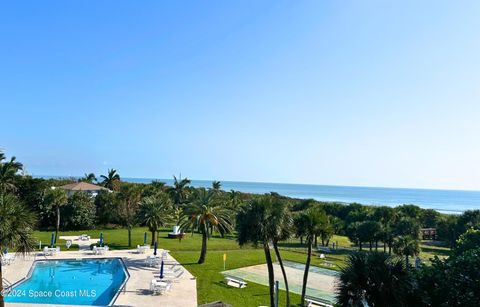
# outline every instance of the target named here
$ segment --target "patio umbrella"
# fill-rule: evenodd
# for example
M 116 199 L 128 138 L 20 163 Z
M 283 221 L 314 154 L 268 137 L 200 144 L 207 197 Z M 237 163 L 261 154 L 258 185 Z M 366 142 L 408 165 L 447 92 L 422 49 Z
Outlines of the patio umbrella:
M 100 237 L 99 242 L 100 248 L 103 244 L 103 233 L 100 233 Z
M 162 259 L 161 263 L 160 272 L 160 279 L 163 279 L 164 277 L 164 262 Z
M 52 232 L 51 239 L 51 247 L 53 248 L 54 247 L 55 237 L 55 232 Z
M 157 242 L 154 242 L 154 254 L 156 257 L 157 253 Z
M 147 239 L 147 232 L 144 232 L 144 245 L 146 245 Z

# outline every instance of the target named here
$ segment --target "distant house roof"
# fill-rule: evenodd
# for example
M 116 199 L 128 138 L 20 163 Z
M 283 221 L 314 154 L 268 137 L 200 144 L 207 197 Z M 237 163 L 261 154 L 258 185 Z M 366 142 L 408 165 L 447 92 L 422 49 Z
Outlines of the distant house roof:
M 100 186 L 85 182 L 75 182 L 77 183 L 73 183 L 62 186 L 59 187 L 66 190 L 75 191 L 92 191 L 109 190 L 105 188 Z

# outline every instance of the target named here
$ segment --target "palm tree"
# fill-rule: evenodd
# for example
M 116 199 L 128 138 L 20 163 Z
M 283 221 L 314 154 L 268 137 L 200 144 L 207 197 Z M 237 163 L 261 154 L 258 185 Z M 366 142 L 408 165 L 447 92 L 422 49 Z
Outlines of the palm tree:
M 291 236 L 293 225 L 293 220 L 291 216 L 290 212 L 286 203 L 277 197 L 272 196 L 273 198 L 273 205 L 269 209 L 269 221 L 271 225 L 271 238 L 275 253 L 281 269 L 284 281 L 286 292 L 286 306 L 289 307 L 290 305 L 290 300 L 288 280 L 281 255 L 279 251 L 278 246 L 279 241 L 286 240 Z
M 10 191 L 12 192 L 16 190 L 15 183 L 15 178 L 18 172 L 22 170 L 24 166 L 20 162 L 16 161 L 16 157 L 12 157 L 9 161 L 3 162 L 5 159 L 5 155 L 1 152 L 0 159 L 0 195 Z
M 192 233 L 196 230 L 200 232 L 202 236 L 202 244 L 200 257 L 197 264 L 201 264 L 205 262 L 207 247 L 207 240 L 209 236 L 209 229 L 215 229 L 223 235 L 230 232 L 232 228 L 232 223 L 230 217 L 230 210 L 226 209 L 216 202 L 216 196 L 214 192 L 203 188 L 198 188 L 195 192 L 192 202 L 189 207 L 185 208 L 183 220 L 181 223 L 181 229 L 190 229 Z
M 11 249 L 17 253 L 25 254 L 33 250 L 35 244 L 32 236 L 33 228 L 36 221 L 34 215 L 21 203 L 13 196 L 9 194 L 0 195 L 0 250 L 3 250 L 7 248 Z M 0 307 L 4 307 L 3 284 L 3 282 L 0 282 Z M 2 265 L 0 260 L 0 280 L 2 280 Z
M 307 246 L 307 258 L 304 272 L 302 289 L 301 300 L 301 304 L 303 307 L 305 303 L 306 289 L 308 281 L 308 276 L 310 264 L 311 263 L 312 247 L 314 243 L 315 238 L 322 233 L 324 227 L 328 222 L 328 218 L 324 212 L 317 206 L 313 206 L 299 213 L 294 222 L 296 230 L 296 235 L 300 237 L 305 237 L 305 243 Z
M 254 198 L 244 207 L 238 212 L 236 221 L 237 237 L 240 247 L 250 242 L 255 246 L 262 245 L 264 252 L 267 265 L 269 284 L 270 307 L 275 307 L 274 282 L 275 278 L 274 273 L 272 257 L 271 256 L 269 243 L 272 238 L 272 225 L 270 220 L 271 216 L 269 213 L 274 205 L 274 198 L 270 195 L 265 195 L 263 196 Z M 273 229 L 277 229 L 275 226 Z
M 83 178 L 80 178 L 79 181 L 90 183 L 93 183 L 97 181 L 97 179 L 94 173 L 85 173 Z
M 240 197 L 240 192 L 238 192 L 232 189 L 229 193 L 228 191 L 229 199 L 229 204 L 230 208 L 234 210 L 237 209 L 238 206 L 241 200 L 239 199 Z
M 140 206 L 138 217 L 140 223 L 147 226 L 152 235 L 151 246 L 157 241 L 156 235 L 160 227 L 164 226 L 172 220 L 172 203 L 169 197 L 166 193 L 162 192 L 154 196 L 147 197 L 142 200 Z
M 220 192 L 221 188 L 222 185 L 220 181 L 213 181 L 212 184 L 212 188 L 213 190 L 218 192 L 219 190 Z
M 112 190 L 117 191 L 119 188 L 121 178 L 115 169 L 109 169 L 107 175 L 101 175 L 102 182 L 101 183 L 104 187 L 109 189 Z
M 346 262 L 346 266 L 341 269 L 337 291 L 337 302 L 339 306 L 408 306 L 407 302 L 412 280 L 412 276 L 406 269 L 402 260 L 384 253 L 374 252 L 367 253 L 359 252 L 350 254 Z
M 54 209 L 56 213 L 56 218 L 57 216 L 56 223 L 55 242 L 55 244 L 57 239 L 60 225 L 60 207 L 61 207 L 67 204 L 68 199 L 67 194 L 65 190 L 53 187 L 52 188 L 47 190 L 45 194 L 43 202 L 44 202 L 47 208 Z
M 167 190 L 168 192 L 171 196 L 174 203 L 176 207 L 178 207 L 186 201 L 187 193 L 187 186 L 192 182 L 187 178 L 182 179 L 180 175 L 179 179 L 176 178 L 178 177 L 174 176 L 173 175 L 174 181 L 173 186 L 168 188 Z
M 396 238 L 395 238 L 393 243 L 393 247 L 394 253 L 401 256 L 405 256 L 405 264 L 407 268 L 409 265 L 409 256 L 415 256 L 419 254 L 420 252 L 420 247 L 419 240 L 415 239 L 410 236 L 400 236 Z

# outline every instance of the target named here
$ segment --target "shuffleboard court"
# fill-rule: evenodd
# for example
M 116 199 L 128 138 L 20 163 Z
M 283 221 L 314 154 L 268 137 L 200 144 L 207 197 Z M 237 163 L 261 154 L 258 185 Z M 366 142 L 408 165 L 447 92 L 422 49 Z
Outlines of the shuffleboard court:
M 326 300 L 333 303 L 335 302 L 335 288 L 338 278 L 338 272 L 314 266 L 311 266 L 309 270 L 307 289 L 307 295 Z M 236 277 L 249 281 L 268 286 L 268 272 L 266 263 L 261 265 L 250 266 L 237 269 L 229 270 L 222 272 L 225 275 Z M 284 263 L 285 269 L 288 279 L 290 291 L 299 294 L 301 294 L 305 264 L 286 261 Z M 286 290 L 283 282 L 283 278 L 280 267 L 278 263 L 274 263 L 275 279 L 279 281 L 280 289 Z

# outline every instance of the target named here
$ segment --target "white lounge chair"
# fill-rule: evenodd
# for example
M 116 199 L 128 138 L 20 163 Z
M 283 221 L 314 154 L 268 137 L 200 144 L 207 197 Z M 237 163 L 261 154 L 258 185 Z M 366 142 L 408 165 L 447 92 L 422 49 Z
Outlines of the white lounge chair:
M 140 254 L 145 254 L 146 252 L 146 251 L 150 250 L 150 246 L 146 245 L 143 246 L 137 245 L 137 253 Z
M 157 280 L 156 279 L 152 279 L 150 286 L 150 290 L 151 290 L 153 294 L 158 294 L 162 295 L 169 291 L 170 291 L 172 285 L 170 282 Z
M 324 307 L 332 307 L 333 305 L 328 301 L 323 299 L 310 296 L 306 296 L 305 299 L 306 306 L 309 307 L 317 306 Z
M 247 282 L 246 282 L 242 279 L 235 277 L 229 276 L 225 276 L 224 279 L 225 283 L 230 286 L 238 288 L 244 288 L 247 286 Z
M 157 267 L 161 264 L 161 260 L 163 260 L 158 256 L 148 256 L 146 259 L 146 266 L 153 267 Z
M 2 265 L 8 265 L 12 264 L 15 260 L 15 254 L 7 253 L 9 254 L 4 254 L 1 258 Z
M 86 234 L 83 234 L 79 236 L 78 240 L 83 241 L 89 241 L 91 237 Z
M 46 246 L 45 246 L 43 250 L 43 254 L 46 256 L 48 256 L 52 255 L 52 253 L 50 249 Z

